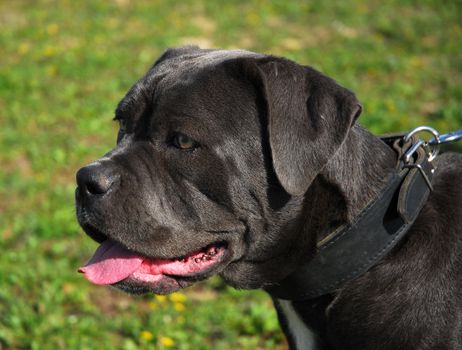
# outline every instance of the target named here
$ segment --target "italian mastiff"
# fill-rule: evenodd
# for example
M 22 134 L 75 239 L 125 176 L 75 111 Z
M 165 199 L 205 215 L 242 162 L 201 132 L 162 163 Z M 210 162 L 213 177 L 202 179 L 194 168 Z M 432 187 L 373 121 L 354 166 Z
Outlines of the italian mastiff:
M 93 283 L 113 286 L 130 293 L 168 294 L 217 274 L 233 287 L 243 289 L 263 288 L 271 295 L 291 349 L 462 349 L 462 156 L 453 152 L 437 155 L 410 136 L 379 139 L 356 123 L 362 108 L 355 95 L 318 71 L 283 58 L 237 50 L 212 50 L 189 46 L 167 50 L 128 92 L 116 109 L 115 118 L 120 124 L 116 147 L 100 159 L 79 170 L 77 176 L 76 204 L 78 221 L 87 234 L 101 244 L 92 258 L 80 271 Z

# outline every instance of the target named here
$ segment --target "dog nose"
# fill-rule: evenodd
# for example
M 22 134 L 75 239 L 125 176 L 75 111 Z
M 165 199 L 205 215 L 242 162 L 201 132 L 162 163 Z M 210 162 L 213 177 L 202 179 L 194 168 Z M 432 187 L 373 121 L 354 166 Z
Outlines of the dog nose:
M 114 184 L 118 180 L 119 176 L 115 171 L 115 167 L 107 162 L 95 162 L 78 170 L 76 177 L 77 184 L 81 192 L 90 195 L 102 195 L 108 192 L 108 191 Z

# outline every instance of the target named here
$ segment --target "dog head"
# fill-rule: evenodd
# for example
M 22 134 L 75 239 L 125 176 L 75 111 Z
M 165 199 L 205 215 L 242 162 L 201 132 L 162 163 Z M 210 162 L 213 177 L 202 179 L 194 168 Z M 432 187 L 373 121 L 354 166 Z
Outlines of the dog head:
M 102 158 L 78 171 L 76 196 L 77 218 L 86 233 L 102 244 L 93 258 L 82 270 L 92 282 L 112 285 L 133 293 L 168 293 L 218 273 L 230 284 L 239 288 L 259 288 L 275 283 L 289 274 L 302 259 L 309 259 L 314 250 L 316 237 L 307 232 L 303 211 L 308 189 L 313 180 L 344 141 L 361 108 L 354 95 L 317 71 L 282 58 L 257 54 L 245 51 L 203 50 L 196 47 L 183 47 L 166 51 L 146 74 L 129 91 L 117 107 L 115 118 L 120 124 L 116 147 Z

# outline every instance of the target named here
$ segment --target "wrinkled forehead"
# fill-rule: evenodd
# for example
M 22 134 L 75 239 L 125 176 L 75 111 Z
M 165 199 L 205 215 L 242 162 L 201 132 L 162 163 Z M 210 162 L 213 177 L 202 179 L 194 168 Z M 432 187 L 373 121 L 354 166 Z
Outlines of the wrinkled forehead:
M 225 64 L 237 58 L 254 57 L 258 56 L 257 54 L 242 50 L 234 50 L 230 51 L 220 50 L 199 50 L 191 53 L 171 58 L 157 64 L 153 69 L 152 74 L 158 77 L 154 92 L 163 95 L 187 94 L 189 92 L 196 94 L 199 92 L 204 93 L 216 91 L 218 94 L 224 91 L 229 83 L 230 77 L 226 75 Z
M 214 122 L 219 124 L 231 122 L 231 117 L 243 112 L 238 110 L 244 105 L 249 106 L 253 97 L 251 93 L 252 88 L 242 79 L 238 78 L 227 70 L 225 63 L 235 58 L 251 56 L 256 54 L 236 50 L 231 52 L 213 51 L 207 54 L 189 58 L 181 57 L 168 60 L 160 66 L 155 74 L 160 77 L 157 82 L 153 94 L 153 103 L 157 112 L 163 112 L 158 115 L 178 115 L 201 118 L 201 116 L 214 116 Z
M 179 80 L 187 80 L 196 75 L 202 73 L 215 70 L 226 62 L 239 58 L 252 57 L 262 57 L 262 55 L 243 50 L 197 50 L 189 53 L 173 57 L 159 63 L 154 67 L 152 73 L 163 77 L 162 81 L 164 85 L 174 84 Z
M 143 120 L 142 116 L 147 114 L 151 115 L 151 123 L 158 123 L 162 120 L 171 119 L 177 116 L 189 116 L 193 119 L 200 118 L 201 125 L 206 118 L 207 124 L 219 124 L 232 122 L 236 115 L 245 114 L 242 110 L 243 106 L 249 106 L 252 98 L 251 87 L 241 79 L 230 73 L 227 69 L 227 63 L 239 58 L 262 57 L 262 55 L 242 50 L 202 50 L 198 49 L 189 51 L 180 55 L 174 55 L 163 60 L 154 65 L 145 76 L 135 84 L 120 103 L 115 114 L 122 119 Z M 224 128 L 230 125 L 219 125 Z

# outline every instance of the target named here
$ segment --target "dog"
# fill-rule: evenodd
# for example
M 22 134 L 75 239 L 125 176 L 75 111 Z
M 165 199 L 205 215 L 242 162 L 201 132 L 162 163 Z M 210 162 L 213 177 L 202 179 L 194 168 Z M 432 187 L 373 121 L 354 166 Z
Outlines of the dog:
M 101 244 L 92 258 L 80 271 L 93 283 L 113 286 L 133 294 L 151 293 L 168 294 L 217 274 L 233 287 L 243 289 L 263 288 L 272 296 L 281 325 L 291 349 L 462 349 L 462 155 L 454 153 L 445 153 L 433 160 L 431 192 L 399 243 L 371 266 L 322 294 L 309 298 L 290 298 L 293 289 L 289 278 L 300 266 L 315 260 L 319 252 L 319 243 L 341 227 L 355 223 L 361 214 L 387 186 L 387 173 L 396 168 L 397 155 L 394 149 L 355 122 L 363 109 L 354 94 L 314 69 L 283 58 L 240 50 L 216 50 L 187 46 L 167 50 L 128 92 L 116 109 L 115 118 L 120 124 L 116 147 L 100 159 L 77 171 L 76 210 L 79 223 L 88 235 Z M 276 290 L 290 295 L 281 298 Z

